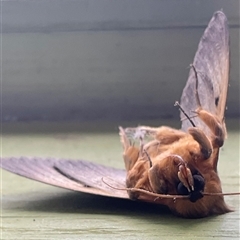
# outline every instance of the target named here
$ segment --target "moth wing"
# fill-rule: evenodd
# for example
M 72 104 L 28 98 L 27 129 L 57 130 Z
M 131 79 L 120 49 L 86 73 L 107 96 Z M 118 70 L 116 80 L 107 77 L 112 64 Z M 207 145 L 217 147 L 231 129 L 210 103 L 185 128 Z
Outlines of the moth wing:
M 227 19 L 224 13 L 220 11 L 215 12 L 206 29 L 201 39 L 196 53 L 194 59 L 193 64 L 196 68 L 199 81 L 198 84 L 198 92 L 201 105 L 203 109 L 219 117 L 225 130 L 224 113 L 225 113 L 229 76 L 229 33 Z M 198 107 L 195 95 L 196 78 L 193 69 L 191 68 L 187 82 L 181 97 L 181 105 L 184 110 L 190 117 L 194 115 L 193 111 Z M 185 132 L 192 125 L 181 112 L 182 128 Z M 197 127 L 201 127 L 208 134 L 208 129 L 204 123 L 198 118 L 194 116 L 193 121 Z
M 117 187 L 117 188 L 125 186 L 125 170 L 117 169 L 86 161 L 80 160 L 56 159 L 52 158 L 22 157 L 17 158 L 13 157 L 1 158 L 1 168 L 21 176 L 41 182 L 55 186 L 71 190 L 92 194 L 112 197 L 121 198 L 128 198 L 126 191 L 118 191 L 103 183 L 102 178 L 108 176 L 111 181 L 111 186 Z

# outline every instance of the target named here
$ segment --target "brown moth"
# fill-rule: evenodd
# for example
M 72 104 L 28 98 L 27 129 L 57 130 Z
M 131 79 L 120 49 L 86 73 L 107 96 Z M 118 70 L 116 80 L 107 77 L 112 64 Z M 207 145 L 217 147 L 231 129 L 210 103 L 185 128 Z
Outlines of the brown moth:
M 159 198 L 154 201 L 166 205 L 176 214 L 186 217 L 203 217 L 212 214 L 222 214 L 230 211 L 229 207 L 225 204 L 223 196 L 218 195 L 204 196 L 202 192 L 215 193 L 222 193 L 221 184 L 217 170 L 218 157 L 220 148 L 223 144 L 226 136 L 226 130 L 224 118 L 229 76 L 229 36 L 226 16 L 220 11 L 215 13 L 201 39 L 190 71 L 188 80 L 182 94 L 180 107 L 181 111 L 182 123 L 182 129 L 178 130 L 163 126 L 157 128 L 153 128 L 146 126 L 141 126 L 134 128 L 120 129 L 121 140 L 124 148 L 123 156 L 127 172 L 126 187 L 131 188 L 143 189 L 153 193 L 177 195 L 188 195 L 189 199 L 183 198 L 173 200 L 168 198 Z M 141 192 L 135 191 L 128 191 L 130 199 L 142 199 L 146 201 L 152 201 L 153 197 Z M 131 134 L 140 139 L 140 148 L 136 147 L 130 144 L 127 134 Z M 153 139 L 143 144 L 144 135 L 150 135 Z M 188 117 L 194 115 L 192 118 Z
M 145 201 L 166 205 L 176 214 L 185 217 L 203 217 L 213 214 L 222 214 L 231 211 L 225 202 L 222 194 L 221 183 L 217 171 L 217 167 L 219 151 L 223 144 L 227 133 L 224 118 L 229 76 L 229 37 L 227 19 L 223 12 L 218 11 L 212 17 L 200 41 L 189 75 L 186 85 L 183 91 L 180 104 L 182 124 L 181 130 L 163 126 L 156 128 L 141 126 L 134 128 L 119 128 L 121 141 L 124 149 L 123 155 L 125 170 L 108 167 L 86 161 L 80 160 L 41 158 L 14 157 L 1 159 L 1 167 L 16 174 L 45 183 L 64 188 L 87 193 L 105 196 Z M 131 135 L 140 141 L 139 147 L 132 144 Z

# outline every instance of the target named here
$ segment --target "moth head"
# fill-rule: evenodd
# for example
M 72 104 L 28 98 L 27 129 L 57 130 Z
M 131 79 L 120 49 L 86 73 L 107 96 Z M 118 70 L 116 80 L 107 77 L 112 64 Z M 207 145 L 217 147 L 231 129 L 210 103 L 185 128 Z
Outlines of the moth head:
M 198 174 L 194 174 L 196 175 L 193 175 L 194 186 L 194 190 L 190 190 L 190 193 L 189 190 L 184 185 L 182 182 L 179 182 L 177 186 L 177 193 L 181 195 L 189 195 L 189 198 L 191 202 L 195 202 L 203 197 L 203 196 L 202 192 L 204 191 L 205 183 L 205 181 L 202 175 Z

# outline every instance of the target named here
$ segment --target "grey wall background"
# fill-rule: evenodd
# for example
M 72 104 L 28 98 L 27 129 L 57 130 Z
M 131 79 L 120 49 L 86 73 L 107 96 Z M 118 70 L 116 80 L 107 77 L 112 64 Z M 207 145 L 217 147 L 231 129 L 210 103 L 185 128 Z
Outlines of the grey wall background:
M 56 120 L 84 120 L 93 119 L 116 120 L 172 118 L 179 115 L 178 110 L 173 107 L 174 101 L 179 99 L 188 75 L 188 66 L 192 61 L 200 38 L 206 26 L 212 15 L 216 10 L 223 9 L 229 20 L 231 39 L 231 72 L 227 116 L 232 117 L 240 117 L 239 95 L 239 1 L 233 0 L 220 0 L 216 1 L 194 0 L 150 0 L 146 1 L 142 0 L 81 0 L 77 1 L 49 0 L 20 0 L 18 1 L 1 1 L 2 27 L 1 49 L 2 63 L 2 116 L 4 121 L 41 120 L 49 121 Z

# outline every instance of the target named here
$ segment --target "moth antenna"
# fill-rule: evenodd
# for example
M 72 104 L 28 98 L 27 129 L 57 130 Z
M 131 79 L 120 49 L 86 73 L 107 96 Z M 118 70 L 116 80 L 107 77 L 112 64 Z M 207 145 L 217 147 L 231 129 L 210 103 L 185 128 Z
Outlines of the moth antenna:
M 146 155 L 148 159 L 150 164 L 150 169 L 152 166 L 152 161 L 147 151 L 145 150 L 147 149 L 143 149 L 143 150 Z
M 181 106 L 177 100 L 174 105 L 174 106 L 178 106 L 180 110 L 186 117 L 190 122 L 191 123 L 193 127 L 197 127 L 196 126 L 189 116 L 188 115 Z
M 195 92 L 196 100 L 198 107 L 201 107 L 200 98 L 199 99 L 198 89 L 198 85 L 199 81 L 198 77 L 198 73 L 194 65 L 192 64 L 189 66 L 193 69 L 195 76 L 196 81 L 195 88 Z
M 199 115 L 192 115 L 194 116 L 189 116 L 190 119 L 192 119 L 198 116 Z M 183 117 L 185 118 L 181 118 L 180 121 L 183 121 L 187 119 L 187 117 Z
M 104 180 L 104 177 L 101 178 L 101 179 L 103 183 L 107 185 L 109 187 L 116 190 L 125 191 L 136 192 L 143 193 L 147 195 L 153 196 L 158 198 L 162 198 L 175 199 L 188 199 L 189 197 L 189 195 L 183 195 L 165 194 L 160 194 L 148 191 L 148 190 L 136 188 L 117 187 L 116 187 L 108 183 Z M 240 192 L 224 193 L 216 193 L 202 192 L 203 196 L 207 196 L 205 197 L 212 196 L 227 196 L 240 195 Z
M 240 192 L 236 192 L 224 193 L 215 193 L 203 192 L 203 195 L 206 196 L 227 196 L 240 195 Z
M 103 183 L 107 185 L 109 187 L 116 190 L 125 191 L 135 192 L 144 193 L 144 194 L 152 196 L 156 198 L 156 199 L 160 198 L 177 199 L 187 199 L 190 197 L 187 195 L 174 195 L 164 194 L 160 194 L 148 191 L 148 190 L 136 188 L 117 187 L 113 186 L 105 181 L 103 176 L 101 179 Z

